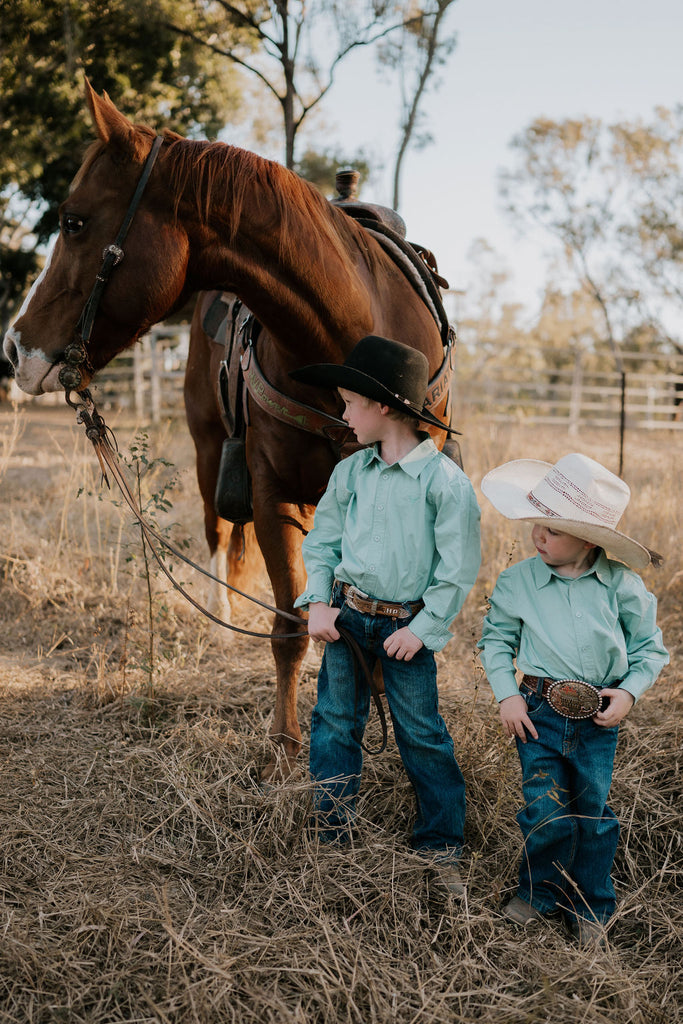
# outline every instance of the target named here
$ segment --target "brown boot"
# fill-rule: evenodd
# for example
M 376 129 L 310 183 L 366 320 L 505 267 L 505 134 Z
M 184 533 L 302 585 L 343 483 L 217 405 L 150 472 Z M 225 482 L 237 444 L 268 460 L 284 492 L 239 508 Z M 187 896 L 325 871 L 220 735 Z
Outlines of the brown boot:
M 519 896 L 515 895 L 506 905 L 502 911 L 503 915 L 511 921 L 520 926 L 526 926 L 533 923 L 545 920 L 545 915 Z
M 446 862 L 434 864 L 431 869 L 431 876 L 432 884 L 443 896 L 458 897 L 462 897 L 465 893 L 465 887 L 457 864 Z
M 571 922 L 571 931 L 581 947 L 590 947 L 592 946 L 603 949 L 607 947 L 607 942 L 605 932 L 605 925 L 595 920 L 591 920 L 583 918 L 574 918 Z

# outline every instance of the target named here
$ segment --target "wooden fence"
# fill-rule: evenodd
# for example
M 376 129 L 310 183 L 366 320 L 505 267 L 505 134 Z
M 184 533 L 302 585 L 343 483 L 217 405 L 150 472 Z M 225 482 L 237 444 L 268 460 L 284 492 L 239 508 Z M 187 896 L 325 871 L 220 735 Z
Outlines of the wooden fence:
M 683 356 L 674 355 L 658 361 L 643 353 L 621 352 L 625 373 L 587 368 L 584 354 L 577 352 L 572 365 L 558 368 L 543 364 L 543 351 L 534 352 L 536 366 L 529 367 L 529 350 L 524 350 L 524 363 L 516 364 L 508 352 L 504 365 L 456 356 L 454 399 L 456 408 L 479 411 L 492 420 L 503 422 L 523 421 L 530 424 L 565 424 L 571 434 L 575 434 L 580 427 L 612 427 L 620 425 L 623 389 L 625 426 L 630 429 L 683 429 Z
M 453 390 L 455 410 L 479 412 L 494 421 L 565 425 L 571 434 L 581 427 L 616 427 L 620 426 L 622 379 L 617 371 L 590 369 L 580 352 L 571 364 L 556 369 L 550 365 L 550 352 L 534 351 L 532 369 L 528 350 L 519 349 L 520 359 L 516 364 L 513 351 L 507 349 L 505 362 L 478 358 L 477 354 L 457 350 Z M 189 325 L 155 327 L 136 347 L 119 357 L 97 375 L 94 398 L 103 409 L 115 407 L 131 409 L 139 420 L 157 422 L 164 417 L 183 415 L 182 385 L 189 340 Z M 683 356 L 674 355 L 658 361 L 643 353 L 622 352 L 625 369 L 625 424 L 628 429 L 683 430 Z
M 97 405 L 104 410 L 114 407 L 133 411 L 139 421 L 156 423 L 165 418 L 184 415 L 183 394 L 183 380 L 189 344 L 189 325 L 160 325 L 155 327 L 133 348 L 118 356 L 105 368 L 97 374 L 92 391 Z

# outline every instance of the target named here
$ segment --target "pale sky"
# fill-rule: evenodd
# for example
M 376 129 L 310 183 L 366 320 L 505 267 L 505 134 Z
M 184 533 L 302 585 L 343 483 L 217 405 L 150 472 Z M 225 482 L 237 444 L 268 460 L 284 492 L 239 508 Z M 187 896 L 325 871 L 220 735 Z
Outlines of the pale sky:
M 458 33 L 458 44 L 445 71 L 441 88 L 430 97 L 430 127 L 436 142 L 421 152 L 412 151 L 403 167 L 401 214 L 408 225 L 408 237 L 434 250 L 440 270 L 454 288 L 467 288 L 468 275 L 467 252 L 475 238 L 484 237 L 504 258 L 514 276 L 514 294 L 508 296 L 534 308 L 543 281 L 539 239 L 519 241 L 499 207 L 496 171 L 511 160 L 509 141 L 539 115 L 559 119 L 589 115 L 608 121 L 648 117 L 656 107 L 683 103 L 683 0 L 456 0 L 448 22 Z M 396 108 L 366 57 L 358 56 L 339 75 L 323 113 L 344 145 L 361 147 L 388 163 L 384 179 L 362 198 L 388 205 L 391 198 L 390 172 L 396 136 Z

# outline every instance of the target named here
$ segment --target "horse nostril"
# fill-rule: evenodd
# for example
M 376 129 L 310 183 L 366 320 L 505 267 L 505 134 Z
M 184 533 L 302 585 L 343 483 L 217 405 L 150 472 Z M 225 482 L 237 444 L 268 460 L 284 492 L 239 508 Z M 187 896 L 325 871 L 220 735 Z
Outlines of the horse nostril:
M 14 334 L 10 328 L 6 333 L 3 345 L 3 353 L 14 369 L 18 362 L 18 352 Z

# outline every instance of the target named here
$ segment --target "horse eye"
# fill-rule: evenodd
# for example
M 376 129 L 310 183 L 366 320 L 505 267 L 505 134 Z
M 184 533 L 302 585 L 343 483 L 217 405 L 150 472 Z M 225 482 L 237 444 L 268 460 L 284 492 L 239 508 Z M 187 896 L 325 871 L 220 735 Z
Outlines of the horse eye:
M 83 219 L 75 215 L 69 214 L 64 214 L 62 218 L 62 230 L 64 234 L 74 235 L 80 232 L 83 228 L 85 223 Z

